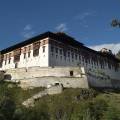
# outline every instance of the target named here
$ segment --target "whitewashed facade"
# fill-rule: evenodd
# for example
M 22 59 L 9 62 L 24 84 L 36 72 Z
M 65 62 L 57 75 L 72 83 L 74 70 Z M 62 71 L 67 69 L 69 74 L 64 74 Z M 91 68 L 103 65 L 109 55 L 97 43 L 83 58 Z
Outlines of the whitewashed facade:
M 18 61 L 14 61 L 14 51 L 11 51 L 5 54 L 4 55 L 4 59 L 2 64 L 2 68 L 3 70 L 7 69 L 16 68 L 20 68 L 24 67 L 26 68 L 36 66 L 44 67 L 48 67 L 49 65 L 48 57 L 49 45 L 47 44 L 44 45 L 39 48 L 39 50 L 38 55 L 35 55 L 34 57 L 33 53 L 32 44 L 31 44 L 21 47 L 21 50 L 20 57 Z M 41 41 L 48 40 L 48 38 L 47 38 L 45 39 L 44 39 Z M 45 47 L 45 51 L 43 51 L 43 47 Z M 26 51 L 23 50 L 26 49 Z
M 78 66 L 83 67 L 90 71 L 97 71 L 105 73 L 114 79 L 118 79 L 120 76 L 119 60 L 115 58 L 115 56 L 110 53 L 107 53 L 103 51 L 102 52 L 98 52 L 86 47 L 81 43 L 75 40 L 71 37 L 63 33 L 55 33 L 47 32 L 38 36 L 25 41 L 16 45 L 10 47 L 1 51 L 1 60 L 0 58 L 1 69 L 3 70 L 15 68 L 27 68 L 36 66 L 43 67 L 65 66 Z

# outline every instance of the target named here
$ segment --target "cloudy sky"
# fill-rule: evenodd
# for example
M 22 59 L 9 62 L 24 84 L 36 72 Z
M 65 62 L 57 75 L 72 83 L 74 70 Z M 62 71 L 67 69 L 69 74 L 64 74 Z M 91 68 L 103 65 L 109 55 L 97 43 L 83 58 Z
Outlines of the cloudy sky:
M 120 19 L 120 0 L 0 0 L 0 49 L 2 49 L 14 44 L 22 41 L 31 37 L 47 31 L 51 31 L 54 32 L 59 31 L 63 31 L 67 33 L 75 38 L 79 41 L 85 44 L 85 45 L 97 50 L 101 49 L 102 47 L 106 47 L 113 50 L 114 54 L 115 53 L 120 49 L 120 29 L 118 28 L 112 28 L 110 25 L 111 20 L 114 18 Z

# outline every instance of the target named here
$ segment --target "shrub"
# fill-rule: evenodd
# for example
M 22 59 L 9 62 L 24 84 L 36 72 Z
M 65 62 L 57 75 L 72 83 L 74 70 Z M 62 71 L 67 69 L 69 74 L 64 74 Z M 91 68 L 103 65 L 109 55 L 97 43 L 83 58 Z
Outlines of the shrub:
M 0 102 L 0 110 L 3 115 L 4 115 L 7 120 L 11 120 L 13 116 L 16 106 L 14 102 L 15 101 L 13 101 L 8 97 L 4 97 Z

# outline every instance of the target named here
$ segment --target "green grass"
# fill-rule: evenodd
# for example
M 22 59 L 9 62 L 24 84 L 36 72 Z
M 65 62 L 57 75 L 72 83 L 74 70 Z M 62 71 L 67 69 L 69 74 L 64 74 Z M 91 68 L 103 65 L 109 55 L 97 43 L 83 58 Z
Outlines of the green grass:
M 35 94 L 43 90 L 45 88 L 37 88 L 25 90 L 22 89 L 15 84 L 5 82 L 1 82 L 3 83 L 0 83 L 0 99 L 2 99 L 5 95 L 8 96 L 13 100 L 14 100 L 16 105 L 20 105 L 23 101 Z
M 45 88 L 37 88 L 29 90 L 24 90 L 18 87 L 14 84 L 8 83 L 2 82 L 4 83 L 0 83 L 0 101 L 2 100 L 4 96 L 8 97 L 15 103 L 16 107 L 13 113 L 13 118 L 10 119 L 13 120 L 61 120 L 120 120 L 120 91 L 111 91 L 103 90 L 83 89 L 75 89 L 69 88 L 71 89 L 64 89 L 64 90 L 61 94 L 53 95 L 48 95 L 43 97 L 37 101 L 35 103 L 35 107 L 31 108 L 24 108 L 21 104 L 23 101 L 35 94 L 44 89 Z M 2 104 L 4 108 L 5 107 L 6 107 L 6 111 L 8 112 L 11 107 L 7 106 L 7 107 Z M 4 110 L 2 113 L 0 109 L 0 115 L 4 115 Z M 2 120 L 1 117 L 0 120 Z

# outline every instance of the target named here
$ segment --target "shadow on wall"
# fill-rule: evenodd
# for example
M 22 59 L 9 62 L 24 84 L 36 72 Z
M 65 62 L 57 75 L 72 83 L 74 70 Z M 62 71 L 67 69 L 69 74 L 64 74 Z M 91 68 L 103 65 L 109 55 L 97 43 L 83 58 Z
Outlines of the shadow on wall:
M 12 76 L 9 74 L 5 74 L 4 77 L 4 79 L 11 80 Z

